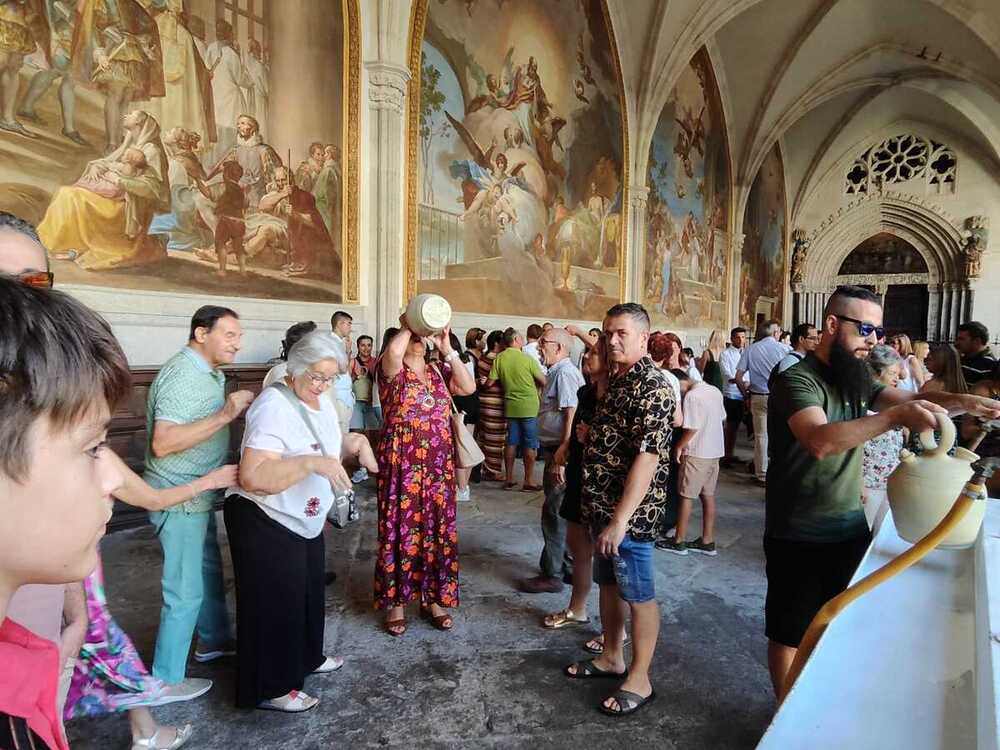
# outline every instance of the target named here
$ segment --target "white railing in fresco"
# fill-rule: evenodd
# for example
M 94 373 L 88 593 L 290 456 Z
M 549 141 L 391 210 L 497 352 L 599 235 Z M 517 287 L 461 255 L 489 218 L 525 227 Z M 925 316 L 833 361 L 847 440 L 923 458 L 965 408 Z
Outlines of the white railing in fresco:
M 424 204 L 418 204 L 418 226 L 419 278 L 429 280 L 446 278 L 446 266 L 463 262 L 464 257 L 463 238 L 463 225 L 460 219 L 460 214 Z

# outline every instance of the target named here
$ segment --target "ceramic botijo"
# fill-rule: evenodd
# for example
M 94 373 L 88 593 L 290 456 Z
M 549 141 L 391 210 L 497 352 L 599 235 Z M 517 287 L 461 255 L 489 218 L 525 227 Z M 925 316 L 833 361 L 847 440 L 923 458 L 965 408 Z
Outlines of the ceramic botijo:
M 404 314 L 405 320 L 408 328 L 419 336 L 426 337 L 439 333 L 450 323 L 452 312 L 451 306 L 445 298 L 435 294 L 425 293 L 416 295 L 409 303 Z
M 922 432 L 919 437 L 924 449 L 922 454 L 916 455 L 905 449 L 900 453 L 900 463 L 888 480 L 887 491 L 890 506 L 897 531 L 903 539 L 915 543 L 932 530 L 947 514 L 965 485 L 973 475 L 972 463 L 979 459 L 978 455 L 964 448 L 956 448 L 953 456 L 948 454 L 957 438 L 954 423 L 946 415 L 938 414 L 940 441 L 935 444 L 933 431 Z M 938 546 L 952 548 L 968 547 L 974 543 L 984 518 L 986 502 L 976 502 L 961 521 Z

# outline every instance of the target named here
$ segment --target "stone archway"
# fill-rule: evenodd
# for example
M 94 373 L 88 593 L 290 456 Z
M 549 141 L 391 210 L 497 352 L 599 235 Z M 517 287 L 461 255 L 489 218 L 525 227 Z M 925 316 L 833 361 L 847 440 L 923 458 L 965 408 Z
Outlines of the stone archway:
M 809 234 L 797 230 L 792 262 L 791 281 L 795 321 L 819 322 L 827 299 L 838 283 L 849 279 L 839 279 L 840 268 L 847 256 L 865 240 L 880 233 L 889 233 L 906 241 L 918 251 L 926 264 L 926 272 L 914 274 L 892 274 L 890 278 L 880 274 L 861 275 L 848 280 L 880 288 L 889 283 L 900 284 L 926 283 L 928 291 L 927 336 L 935 341 L 952 339 L 962 319 L 970 314 L 972 306 L 972 289 L 963 272 L 963 240 L 961 231 L 954 220 L 940 208 L 915 196 L 888 191 L 874 193 L 852 201 L 827 218 Z

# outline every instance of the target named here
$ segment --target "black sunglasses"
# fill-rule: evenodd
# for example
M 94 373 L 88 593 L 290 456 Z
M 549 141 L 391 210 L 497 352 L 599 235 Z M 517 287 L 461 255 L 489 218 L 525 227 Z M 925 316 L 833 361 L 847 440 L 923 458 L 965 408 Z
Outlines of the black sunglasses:
M 883 327 L 879 326 L 846 316 L 835 314 L 833 316 L 840 320 L 845 320 L 856 324 L 860 335 L 866 338 L 870 336 L 874 333 L 877 339 L 881 339 L 886 335 Z

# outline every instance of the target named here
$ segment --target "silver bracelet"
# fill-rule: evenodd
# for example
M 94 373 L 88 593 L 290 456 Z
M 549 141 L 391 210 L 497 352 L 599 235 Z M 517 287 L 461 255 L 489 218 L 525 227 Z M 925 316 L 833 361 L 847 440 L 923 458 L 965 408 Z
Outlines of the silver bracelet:
M 444 361 L 449 362 L 460 357 L 459 353 L 453 349 L 449 354 L 445 356 Z

